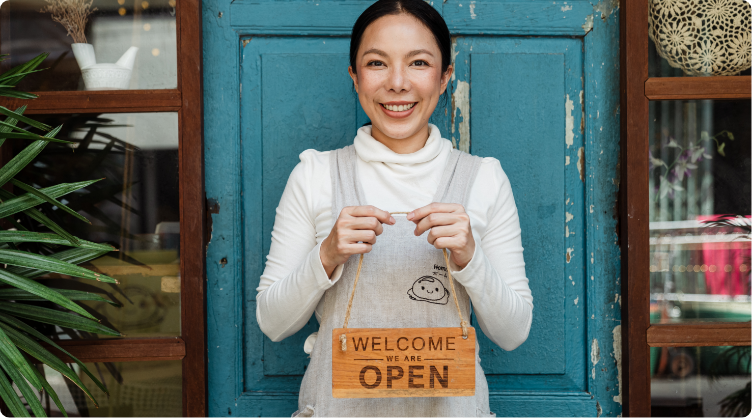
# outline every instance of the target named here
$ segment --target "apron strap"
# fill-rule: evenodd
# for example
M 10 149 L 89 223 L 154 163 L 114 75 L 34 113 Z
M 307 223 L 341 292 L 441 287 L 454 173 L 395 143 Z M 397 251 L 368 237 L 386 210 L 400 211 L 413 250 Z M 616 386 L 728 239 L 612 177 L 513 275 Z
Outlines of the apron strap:
M 460 320 L 460 326 L 462 330 L 463 339 L 467 339 L 468 333 L 467 327 L 468 325 L 464 319 L 459 304 L 454 285 L 446 249 L 442 249 L 446 265 L 451 288 L 455 304 Z M 343 328 L 346 329 L 348 325 L 355 292 L 361 271 L 364 257 L 364 254 L 360 254 L 358 266 L 352 291 L 348 303 Z M 345 352 L 347 348 L 346 339 L 346 333 L 340 334 L 341 350 Z M 399 214 L 406 214 L 409 212 L 391 212 L 390 215 Z

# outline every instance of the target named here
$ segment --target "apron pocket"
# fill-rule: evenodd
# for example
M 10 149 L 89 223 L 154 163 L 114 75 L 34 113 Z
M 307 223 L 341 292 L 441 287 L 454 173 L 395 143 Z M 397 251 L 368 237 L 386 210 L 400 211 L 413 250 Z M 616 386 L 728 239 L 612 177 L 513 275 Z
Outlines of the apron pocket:
M 495 414 L 492 412 L 483 412 L 479 407 L 477 410 L 476 408 L 476 412 L 475 416 L 478 418 L 496 418 L 496 414 Z
M 313 415 L 314 411 L 313 406 L 309 405 L 306 405 L 306 409 L 305 409 L 301 411 L 294 411 L 291 418 L 313 418 Z

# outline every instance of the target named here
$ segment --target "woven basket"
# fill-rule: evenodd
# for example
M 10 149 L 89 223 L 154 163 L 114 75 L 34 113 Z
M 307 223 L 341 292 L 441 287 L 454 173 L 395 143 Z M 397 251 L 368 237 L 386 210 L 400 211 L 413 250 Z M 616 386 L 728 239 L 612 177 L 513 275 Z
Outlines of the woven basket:
M 735 75 L 751 67 L 752 61 L 752 43 L 751 38 L 752 8 L 743 0 L 651 0 L 649 14 L 649 36 L 653 41 L 660 56 L 668 61 L 672 67 L 680 68 L 688 75 L 694 76 L 713 75 Z

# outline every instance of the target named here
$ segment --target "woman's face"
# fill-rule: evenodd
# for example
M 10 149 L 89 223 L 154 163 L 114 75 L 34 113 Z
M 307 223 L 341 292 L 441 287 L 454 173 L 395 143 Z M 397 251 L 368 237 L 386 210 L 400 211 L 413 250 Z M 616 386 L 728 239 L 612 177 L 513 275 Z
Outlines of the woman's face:
M 372 122 L 372 136 L 391 148 L 404 148 L 407 142 L 419 142 L 419 147 L 405 152 L 413 152 L 422 147 L 428 136 L 428 121 L 445 89 L 452 72 L 451 65 L 443 75 L 441 69 L 442 57 L 434 36 L 428 28 L 410 14 L 382 16 L 367 27 L 362 37 L 355 63 L 358 68 L 349 68 L 361 105 Z

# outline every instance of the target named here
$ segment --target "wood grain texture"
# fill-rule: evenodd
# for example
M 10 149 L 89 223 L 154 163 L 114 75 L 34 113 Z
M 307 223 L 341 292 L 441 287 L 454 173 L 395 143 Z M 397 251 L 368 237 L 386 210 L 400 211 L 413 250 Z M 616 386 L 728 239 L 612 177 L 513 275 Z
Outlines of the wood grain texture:
M 332 335 L 332 391 L 335 398 L 441 397 L 460 396 L 475 396 L 475 328 L 468 328 L 468 339 L 462 339 L 462 330 L 458 327 L 446 328 L 334 328 Z M 344 334 L 347 339 L 347 350 L 342 352 L 340 338 Z
M 34 100 L 24 100 L 5 98 L 0 99 L 0 105 L 14 109 L 24 104 L 28 106 L 27 114 L 72 113 L 89 113 L 136 112 L 177 111 L 181 106 L 181 90 L 120 90 L 118 91 L 63 91 L 35 92 L 39 97 Z
M 752 345 L 752 330 L 750 322 L 728 322 L 726 323 L 667 324 L 655 324 L 650 326 L 647 331 L 647 341 L 649 346 L 654 347 L 713 346 L 747 346 Z
M 648 100 L 645 94 L 645 82 L 648 78 L 648 0 L 633 0 L 620 3 L 621 31 L 620 35 L 621 63 L 620 85 L 621 93 L 621 160 L 619 220 L 621 253 L 622 307 L 622 398 L 624 416 L 650 416 L 650 394 L 649 353 L 646 334 L 649 322 L 649 239 L 648 172 Z
M 204 285 L 205 281 L 205 210 L 203 144 L 202 53 L 201 0 L 180 0 L 177 5 L 178 57 L 178 80 L 182 100 L 179 115 L 180 224 L 181 228 L 181 334 L 185 342 L 185 358 L 183 362 L 183 416 L 207 416 L 206 320 Z
M 752 95 L 752 76 L 713 76 L 711 77 L 655 77 L 647 79 L 645 83 L 645 96 L 650 100 L 686 100 L 709 99 L 749 99 Z
M 59 345 L 82 362 L 118 362 L 141 361 L 180 360 L 185 357 L 186 349 L 184 341 L 180 338 L 154 338 L 150 339 L 124 339 L 57 341 Z M 66 362 L 73 362 L 69 357 L 49 345 L 42 344 L 51 352 Z

